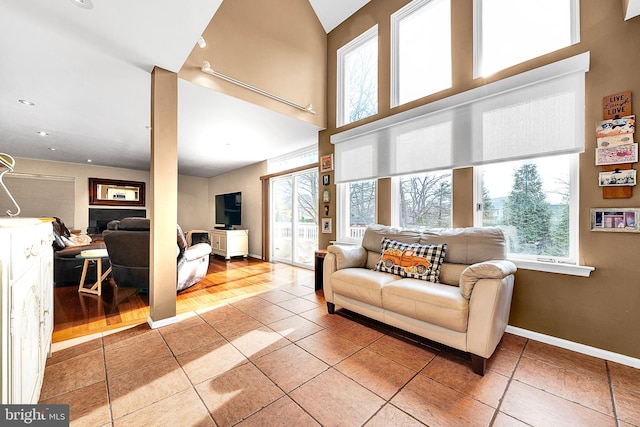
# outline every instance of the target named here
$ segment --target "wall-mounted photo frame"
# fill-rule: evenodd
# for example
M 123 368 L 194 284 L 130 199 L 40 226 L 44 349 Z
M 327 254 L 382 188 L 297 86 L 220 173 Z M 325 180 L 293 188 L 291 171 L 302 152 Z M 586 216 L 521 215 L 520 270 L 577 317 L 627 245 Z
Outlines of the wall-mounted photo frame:
M 638 162 L 638 144 L 634 143 L 630 144 L 601 148 L 596 148 L 596 166 L 605 165 L 633 163 Z
M 636 170 L 632 169 L 624 169 L 626 170 L 615 169 L 614 171 L 600 172 L 599 175 L 599 186 L 605 187 L 616 186 L 636 186 Z
M 591 231 L 620 232 L 640 233 L 640 208 L 590 208 L 591 224 Z
M 323 197 L 322 199 L 323 203 L 326 203 L 330 202 L 330 190 L 324 190 L 323 193 Z
M 332 171 L 333 169 L 333 154 L 322 156 L 321 155 L 320 162 L 320 172 L 325 172 Z
M 332 232 L 332 219 L 330 218 L 322 218 L 321 228 L 321 232 L 325 234 L 331 234 Z
M 330 185 L 330 175 L 326 174 L 322 176 L 322 179 L 323 185 L 326 186 Z

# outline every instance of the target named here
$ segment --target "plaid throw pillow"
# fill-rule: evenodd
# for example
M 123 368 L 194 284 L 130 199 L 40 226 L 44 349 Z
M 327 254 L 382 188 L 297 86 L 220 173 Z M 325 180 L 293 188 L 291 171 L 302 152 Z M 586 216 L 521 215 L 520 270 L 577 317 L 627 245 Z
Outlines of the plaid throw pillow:
M 438 245 L 428 245 L 408 244 L 395 241 L 385 237 L 382 240 L 380 259 L 376 265 L 375 270 L 390 273 L 408 278 L 413 278 L 438 283 L 440 268 L 445 256 L 447 244 L 445 243 Z

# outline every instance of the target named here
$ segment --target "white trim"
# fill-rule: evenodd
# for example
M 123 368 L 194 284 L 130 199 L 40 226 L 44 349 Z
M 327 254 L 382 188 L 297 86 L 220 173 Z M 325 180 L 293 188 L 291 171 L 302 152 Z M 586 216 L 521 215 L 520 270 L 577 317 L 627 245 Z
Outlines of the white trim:
M 559 262 L 547 262 L 530 260 L 516 259 L 508 259 L 516 265 L 518 269 L 522 269 L 569 275 L 585 277 L 589 277 L 591 272 L 595 270 L 595 267 L 570 264 Z
M 551 336 L 509 325 L 506 328 L 506 332 L 551 345 L 573 351 L 590 356 L 614 362 L 635 368 L 640 369 L 640 359 L 589 346 L 571 341 Z
M 482 68 L 482 51 L 481 47 L 482 35 L 482 27 L 480 24 L 482 16 L 482 0 L 474 0 L 473 3 L 473 78 L 476 79 L 480 77 L 480 71 Z
M 147 320 L 147 322 L 151 328 L 151 329 L 155 329 L 166 326 L 176 323 L 178 323 L 179 320 L 177 316 L 175 316 L 155 321 L 149 316 Z

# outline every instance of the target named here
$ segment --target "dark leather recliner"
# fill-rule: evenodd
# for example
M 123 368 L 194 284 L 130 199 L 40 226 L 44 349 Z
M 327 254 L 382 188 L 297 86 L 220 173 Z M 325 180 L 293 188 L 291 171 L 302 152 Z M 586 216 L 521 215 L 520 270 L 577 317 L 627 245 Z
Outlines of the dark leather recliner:
M 81 278 L 84 260 L 75 257 L 82 252 L 81 251 L 93 249 L 105 249 L 106 247 L 100 236 L 91 236 L 93 241 L 90 245 L 76 246 L 66 246 L 62 237 L 70 238 L 70 232 L 60 218 L 56 218 L 53 223 L 54 237 L 53 247 L 54 249 L 54 283 L 56 287 L 65 286 L 78 286 Z M 90 263 L 87 272 L 86 282 L 95 282 L 97 278 L 95 263 Z M 103 272 L 109 268 L 109 260 L 103 260 Z
M 103 233 L 104 239 L 111 263 L 113 279 L 119 287 L 133 287 L 143 289 L 149 289 L 150 232 L 150 218 L 130 217 L 117 221 L 111 221 L 108 225 L 108 229 Z M 208 269 L 211 246 L 206 243 L 201 243 L 188 247 L 186 240 L 181 228 L 177 224 L 177 292 L 187 289 L 197 283 L 205 277 Z

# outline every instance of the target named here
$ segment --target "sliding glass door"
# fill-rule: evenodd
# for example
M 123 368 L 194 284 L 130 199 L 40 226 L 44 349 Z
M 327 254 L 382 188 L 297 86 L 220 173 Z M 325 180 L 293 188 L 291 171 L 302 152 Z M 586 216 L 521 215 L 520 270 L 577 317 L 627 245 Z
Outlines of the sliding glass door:
M 271 180 L 271 257 L 273 261 L 283 262 L 303 267 L 314 268 L 314 253 L 318 246 L 318 169 L 314 169 L 277 177 Z

